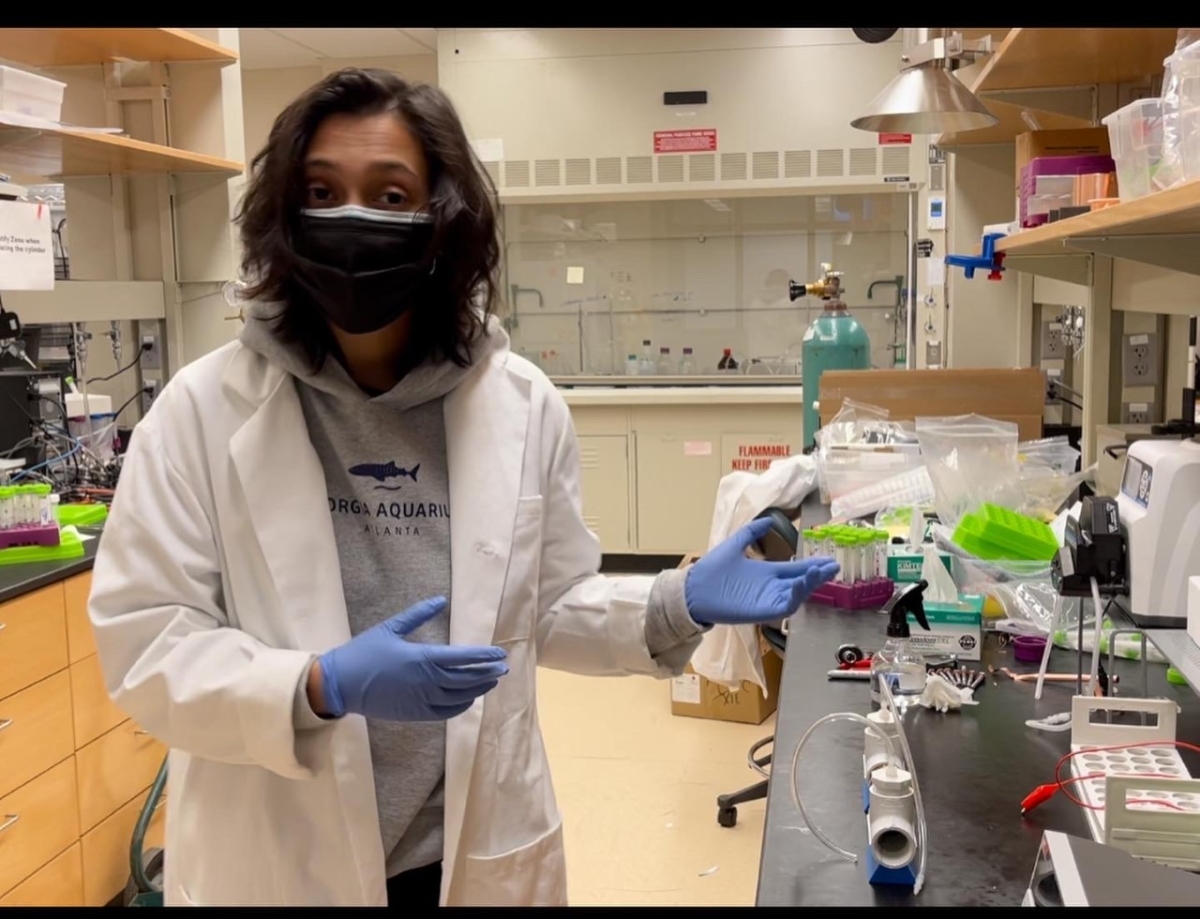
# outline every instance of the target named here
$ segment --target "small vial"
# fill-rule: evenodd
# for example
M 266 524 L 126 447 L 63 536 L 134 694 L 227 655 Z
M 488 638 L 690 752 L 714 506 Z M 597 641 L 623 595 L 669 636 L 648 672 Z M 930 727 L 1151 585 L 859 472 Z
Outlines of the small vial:
M 15 518 L 14 495 L 14 488 L 9 486 L 0 487 L 0 529 L 9 529 L 14 526 Z
M 37 525 L 45 527 L 55 524 L 54 512 L 51 497 L 51 487 L 45 483 L 33 486 L 37 508 Z
M 29 486 L 17 486 L 15 505 L 15 526 L 20 527 L 30 526 L 34 520 L 32 494 Z

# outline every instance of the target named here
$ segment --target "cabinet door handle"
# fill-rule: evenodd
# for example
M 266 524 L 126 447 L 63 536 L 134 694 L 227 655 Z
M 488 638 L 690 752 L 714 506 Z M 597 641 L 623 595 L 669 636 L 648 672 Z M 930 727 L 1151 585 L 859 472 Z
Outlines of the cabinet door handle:
M 165 805 L 167 800 L 164 795 L 154 806 L 153 810 L 156 811 Z
M 136 736 L 149 736 L 150 732 L 141 729 L 137 729 L 132 733 Z
M 0 622 L 0 631 L 3 631 L 6 627 L 6 623 Z
M 5 730 L 13 724 L 13 719 L 0 719 L 0 731 Z
M 6 819 L 4 823 L 0 824 L 0 833 L 8 829 L 18 822 L 19 819 L 19 815 L 12 814 L 14 815 L 4 815 Z

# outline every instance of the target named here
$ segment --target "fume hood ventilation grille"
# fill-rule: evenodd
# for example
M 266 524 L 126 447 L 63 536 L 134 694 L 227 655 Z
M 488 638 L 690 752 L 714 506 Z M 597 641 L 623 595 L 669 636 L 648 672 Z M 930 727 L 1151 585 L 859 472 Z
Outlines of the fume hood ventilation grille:
M 561 185 L 560 161 L 556 160 L 537 160 L 535 164 L 535 182 L 537 187 L 552 187 Z
M 689 157 L 689 180 L 693 182 L 710 182 L 716 180 L 716 154 L 697 154 Z
M 779 175 L 779 154 L 776 150 L 768 152 L 754 152 L 752 159 L 752 178 L 758 180 L 778 179 Z
M 784 156 L 784 178 L 788 179 L 809 178 L 812 174 L 812 156 L 811 151 L 785 151 Z
M 772 182 L 811 179 L 849 179 L 871 185 L 887 180 L 894 189 L 898 183 L 911 181 L 913 151 L 910 145 L 840 149 L 797 150 L 680 154 L 648 156 L 517 160 L 482 164 L 500 191 L 536 188 L 540 190 L 634 186 L 677 185 L 724 182 Z
M 658 167 L 658 182 L 663 183 L 684 183 L 684 157 L 676 155 L 670 156 L 660 156 L 657 161 Z
M 845 151 L 841 149 L 826 149 L 817 151 L 817 177 L 826 178 L 845 176 Z
M 908 175 L 910 171 L 910 147 L 901 145 L 884 147 L 882 155 L 882 174 L 886 176 L 893 175 Z

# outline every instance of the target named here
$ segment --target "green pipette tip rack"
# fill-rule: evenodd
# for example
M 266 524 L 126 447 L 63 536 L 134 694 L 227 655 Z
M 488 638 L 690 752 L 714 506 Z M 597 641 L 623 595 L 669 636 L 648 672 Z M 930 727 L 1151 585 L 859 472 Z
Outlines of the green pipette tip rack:
M 1058 551 L 1058 541 L 1050 527 L 1042 522 L 994 504 L 983 503 L 978 510 L 962 517 L 954 533 L 953 542 L 982 560 L 1009 560 L 1050 561 Z
M 84 556 L 84 545 L 76 531 L 70 528 L 63 528 L 60 535 L 60 544 L 56 546 L 17 546 L 0 550 L 0 566 L 9 565 L 54 562 L 74 559 Z
M 60 505 L 57 512 L 59 521 L 62 526 L 97 526 L 102 524 L 107 520 L 108 508 L 105 504 L 67 504 Z

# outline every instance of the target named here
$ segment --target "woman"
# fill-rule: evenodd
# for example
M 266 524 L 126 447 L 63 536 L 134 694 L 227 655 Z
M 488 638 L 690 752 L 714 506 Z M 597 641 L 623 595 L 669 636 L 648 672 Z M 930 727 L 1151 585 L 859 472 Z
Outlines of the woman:
M 747 558 L 744 550 L 766 531 L 752 525 L 685 571 L 619 579 L 599 576 L 600 549 L 582 520 L 576 440 L 565 403 L 539 370 L 513 355 L 494 317 L 499 256 L 494 194 L 445 95 L 379 70 L 346 70 L 327 77 L 281 113 L 254 168 L 239 217 L 251 305 L 242 339 L 187 366 L 164 390 L 134 436 L 95 568 L 90 610 L 109 691 L 116 702 L 171 749 L 165 903 L 210 905 L 559 904 L 566 902 L 562 832 L 536 715 L 535 664 L 586 674 L 679 674 L 709 625 L 779 620 L 838 569 L 829 559 L 775 565 Z

